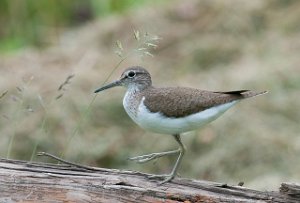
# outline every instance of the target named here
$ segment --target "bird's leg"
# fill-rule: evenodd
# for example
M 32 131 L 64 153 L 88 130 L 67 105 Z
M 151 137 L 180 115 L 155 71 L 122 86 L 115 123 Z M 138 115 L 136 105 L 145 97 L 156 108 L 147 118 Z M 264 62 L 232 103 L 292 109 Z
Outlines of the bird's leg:
M 181 141 L 180 135 L 178 134 L 173 135 L 173 136 L 179 145 L 179 155 L 175 164 L 170 174 L 160 175 L 152 175 L 148 177 L 151 178 L 163 178 L 165 179 L 161 182 L 159 183 L 162 184 L 170 181 L 177 175 L 177 171 L 180 164 L 182 160 L 183 156 L 185 152 L 185 148 Z
M 169 151 L 163 152 L 153 153 L 145 155 L 138 156 L 130 158 L 127 160 L 136 161 L 138 163 L 143 163 L 159 158 L 164 156 L 171 155 L 175 154 L 180 153 L 180 149 L 178 149 L 176 150 Z

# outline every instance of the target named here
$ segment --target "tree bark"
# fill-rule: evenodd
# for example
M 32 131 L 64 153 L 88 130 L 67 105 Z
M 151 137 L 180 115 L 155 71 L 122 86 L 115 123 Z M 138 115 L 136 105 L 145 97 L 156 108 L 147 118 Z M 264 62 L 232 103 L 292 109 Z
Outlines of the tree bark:
M 76 202 L 110 202 L 166 202 L 170 203 L 177 202 L 207 202 L 211 203 L 220 202 L 261 202 L 300 203 L 300 186 L 296 184 L 283 183 L 279 191 L 258 191 L 239 186 L 231 186 L 224 184 L 204 181 L 192 180 L 177 178 L 171 182 L 159 185 L 157 180 L 149 180 L 146 174 L 138 172 L 99 168 L 89 169 L 80 168 L 63 164 L 59 165 L 43 163 L 33 163 L 14 160 L 0 159 L 0 203 L 13 202 L 24 202 L 28 203 L 35 202 L 53 202 L 57 203 L 62 202 L 67 203 Z

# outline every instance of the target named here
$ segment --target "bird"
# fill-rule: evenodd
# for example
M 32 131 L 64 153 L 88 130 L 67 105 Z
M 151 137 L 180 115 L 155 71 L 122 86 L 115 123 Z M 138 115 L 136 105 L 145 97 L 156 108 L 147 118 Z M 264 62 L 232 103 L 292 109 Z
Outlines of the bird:
M 248 90 L 226 91 L 210 91 L 187 87 L 156 87 L 152 85 L 152 81 L 150 73 L 144 68 L 140 66 L 133 66 L 124 70 L 119 79 L 101 87 L 95 90 L 94 93 L 98 93 L 104 90 L 118 86 L 124 86 L 127 90 L 123 99 L 123 107 L 131 119 L 144 130 L 156 133 L 172 135 L 180 147 L 174 150 L 154 153 L 129 158 L 129 160 L 139 163 L 143 163 L 166 156 L 179 154 L 172 170 L 169 174 L 163 174 L 159 175 L 153 174 L 148 178 L 161 179 L 160 185 L 172 180 L 176 177 L 178 169 L 186 151 L 186 148 L 182 142 L 181 137 L 182 133 L 193 131 L 200 128 L 216 119 L 229 109 L 235 105 L 240 101 L 244 99 L 265 94 L 268 91 L 254 91 Z

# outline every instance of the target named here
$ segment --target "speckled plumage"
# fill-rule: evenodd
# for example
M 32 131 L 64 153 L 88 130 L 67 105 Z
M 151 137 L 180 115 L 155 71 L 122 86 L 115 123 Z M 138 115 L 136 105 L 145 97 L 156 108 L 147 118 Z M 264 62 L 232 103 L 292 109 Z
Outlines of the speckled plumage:
M 129 71 L 136 71 L 137 74 L 144 74 L 143 79 L 132 83 L 135 85 L 138 83 L 143 83 L 143 88 L 139 89 L 139 88 L 129 86 L 125 96 L 126 100 L 133 107 L 128 107 L 129 104 L 126 105 L 124 100 L 123 104 L 124 104 L 129 108 L 137 110 L 137 106 L 138 106 L 142 98 L 145 97 L 144 104 L 150 111 L 155 113 L 158 112 L 162 113 L 164 116 L 177 118 L 186 116 L 202 111 L 206 109 L 233 101 L 247 98 L 259 95 L 266 92 L 256 92 L 248 90 L 244 90 L 221 92 L 222 91 L 217 92 L 195 89 L 196 88 L 180 87 L 166 87 L 158 88 L 152 86 L 151 76 L 146 69 L 139 67 L 130 67 L 124 71 L 121 77 L 125 75 Z
M 144 105 L 152 112 L 160 112 L 167 117 L 172 117 L 176 118 L 188 116 L 190 115 L 207 109 L 213 107 L 227 103 L 257 95 L 258 93 L 250 91 L 237 91 L 228 93 L 224 92 L 213 92 L 196 89 L 192 88 L 182 87 L 168 87 L 166 88 L 148 88 L 139 93 L 145 96 Z

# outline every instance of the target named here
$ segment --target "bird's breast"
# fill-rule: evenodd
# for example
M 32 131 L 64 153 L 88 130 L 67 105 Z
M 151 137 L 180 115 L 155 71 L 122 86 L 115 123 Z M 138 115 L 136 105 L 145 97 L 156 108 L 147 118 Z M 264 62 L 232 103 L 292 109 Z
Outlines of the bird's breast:
M 126 112 L 130 117 L 133 121 L 137 123 L 137 119 L 138 107 L 140 99 L 139 99 L 137 94 L 135 92 L 131 91 L 127 91 L 123 99 L 123 106 Z

